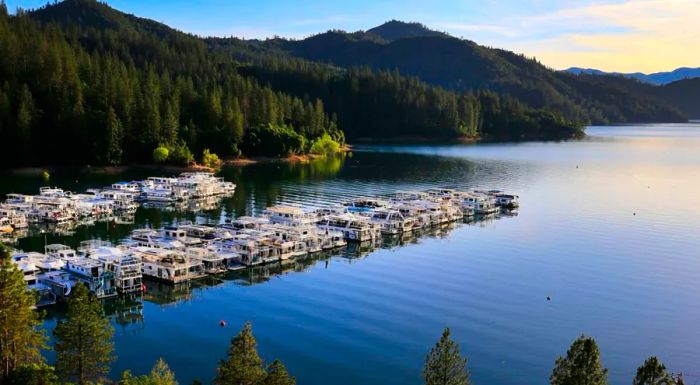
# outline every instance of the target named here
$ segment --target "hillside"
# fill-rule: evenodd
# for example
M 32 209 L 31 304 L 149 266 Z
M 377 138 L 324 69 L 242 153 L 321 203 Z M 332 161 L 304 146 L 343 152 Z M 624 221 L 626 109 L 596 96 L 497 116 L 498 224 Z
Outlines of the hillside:
M 384 41 L 390 42 L 401 39 L 419 37 L 446 37 L 447 35 L 441 32 L 431 30 L 424 25 L 419 23 L 408 23 L 395 20 L 391 20 L 379 26 L 367 30 L 367 33 L 380 37 Z
M 700 119 L 700 78 L 693 78 L 673 82 L 657 88 L 655 92 L 659 97 L 676 106 L 686 113 L 691 119 Z
M 330 63 L 342 67 L 368 66 L 375 69 L 398 70 L 404 75 L 415 76 L 429 83 L 460 92 L 483 89 L 509 94 L 535 108 L 544 108 L 560 112 L 570 119 L 595 123 L 628 122 L 685 121 L 686 116 L 673 106 L 658 98 L 653 92 L 638 93 L 637 81 L 628 79 L 608 84 L 599 82 L 588 77 L 579 77 L 551 70 L 533 59 L 507 51 L 485 47 L 468 40 L 459 39 L 442 33 L 431 31 L 420 25 L 392 21 L 363 33 L 349 33 L 341 31 L 331 31 L 302 40 L 273 39 L 263 42 L 235 41 L 239 46 L 246 43 L 258 52 L 266 52 L 271 55 L 285 55 Z M 400 31 L 387 35 L 385 39 L 377 39 L 372 31 Z M 226 45 L 226 39 L 218 39 L 216 46 L 220 48 Z
M 315 141 L 328 137 L 340 142 L 361 137 L 386 138 L 406 137 L 447 140 L 463 137 L 502 140 L 561 139 L 581 135 L 581 124 L 563 117 L 556 112 L 530 108 L 517 100 L 492 92 L 456 93 L 392 71 L 340 68 L 275 54 L 262 43 L 224 39 L 202 39 L 147 19 L 125 14 L 95 0 L 67 0 L 13 16 L 0 6 L 0 117 L 0 134 L 9 144 L 3 154 L 3 166 L 53 164 L 116 164 L 149 161 L 156 147 L 166 150 L 170 162 L 187 163 L 207 148 L 222 156 L 282 156 L 309 151 Z M 353 38 L 362 43 L 384 39 L 368 33 L 356 33 Z M 256 61 L 240 62 L 240 57 L 257 57 Z M 62 157 L 53 156 L 61 148 Z

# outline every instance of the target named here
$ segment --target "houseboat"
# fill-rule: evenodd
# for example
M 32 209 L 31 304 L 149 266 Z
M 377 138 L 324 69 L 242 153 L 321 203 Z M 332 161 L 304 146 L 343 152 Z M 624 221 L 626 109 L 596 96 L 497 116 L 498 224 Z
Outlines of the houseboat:
M 496 203 L 496 199 L 490 195 L 480 194 L 468 194 L 462 198 L 460 203 L 461 207 L 473 210 L 475 214 L 480 215 L 487 215 L 496 213 L 499 209 Z
M 305 226 L 314 225 L 317 223 L 318 219 L 317 215 L 311 212 L 304 211 L 301 207 L 292 205 L 277 205 L 266 209 L 263 215 L 268 219 L 270 223 L 291 226 Z
M 350 214 L 345 214 L 343 215 L 331 215 L 327 216 L 320 221 L 318 226 L 321 230 L 338 231 L 342 233 L 346 240 L 362 242 L 372 240 L 376 238 L 376 233 L 368 218 Z
M 142 287 L 142 263 L 140 259 L 132 254 L 128 249 L 113 247 L 107 243 L 90 241 L 81 242 L 79 252 L 87 258 L 98 261 L 103 264 L 106 271 L 113 273 L 114 277 L 114 284 L 119 294 L 132 294 L 140 292 Z
M 382 234 L 389 235 L 394 235 L 409 232 L 413 230 L 414 222 L 411 218 L 404 217 L 400 211 L 384 208 L 377 209 L 372 212 L 370 218 L 371 223 L 378 225 Z
M 204 277 L 205 276 L 204 267 L 201 261 L 190 258 L 180 251 L 138 246 L 131 249 L 135 256 L 140 257 L 142 262 L 142 272 L 143 276 L 173 284 L 177 284 Z
M 36 259 L 31 256 L 39 253 L 28 253 L 18 252 L 12 254 L 11 257 L 12 261 L 24 275 L 24 280 L 27 286 L 27 290 L 36 292 L 38 296 L 36 306 L 39 307 L 50 305 L 56 303 L 56 294 L 52 291 L 50 287 L 40 282 L 39 277 L 41 274 L 41 270 L 36 266 L 35 261 Z M 39 259 L 43 258 L 43 255 L 40 255 Z

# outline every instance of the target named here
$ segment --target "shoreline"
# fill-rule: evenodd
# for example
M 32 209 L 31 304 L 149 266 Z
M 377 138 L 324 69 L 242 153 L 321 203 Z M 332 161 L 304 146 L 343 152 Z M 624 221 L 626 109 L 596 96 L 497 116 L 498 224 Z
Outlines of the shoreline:
M 58 167 L 54 166 L 40 167 L 36 166 L 28 167 L 20 167 L 0 170 L 0 174 L 6 174 L 20 176 L 36 176 L 40 177 L 45 171 L 51 174 L 57 170 L 71 168 L 78 170 L 82 173 L 99 174 L 109 175 L 122 173 L 131 169 L 140 169 L 155 170 L 171 172 L 216 172 L 219 170 L 196 163 L 187 166 L 183 166 L 168 164 L 146 163 L 135 163 L 126 165 L 112 166 L 64 166 Z M 304 163 L 326 157 L 328 155 L 306 154 L 296 154 L 284 157 L 246 157 L 222 159 L 221 166 L 243 166 L 252 164 L 281 162 L 290 163 Z M 343 154 L 352 151 L 351 145 L 344 145 L 338 154 Z
M 414 144 L 418 143 L 433 144 L 441 143 L 444 144 L 472 144 L 484 140 L 480 137 L 472 137 L 468 136 L 453 138 L 433 138 L 414 136 L 398 136 L 400 137 L 378 138 L 357 138 L 353 143 L 362 144 L 378 144 L 385 143 L 408 144 Z

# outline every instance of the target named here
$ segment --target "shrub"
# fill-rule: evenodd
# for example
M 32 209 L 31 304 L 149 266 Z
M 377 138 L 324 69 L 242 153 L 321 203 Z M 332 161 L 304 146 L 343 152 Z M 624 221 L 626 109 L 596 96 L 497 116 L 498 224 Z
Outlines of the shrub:
M 169 149 L 162 145 L 153 150 L 153 161 L 157 163 L 163 163 L 168 160 L 169 155 L 170 153 Z
M 170 158 L 171 162 L 180 165 L 186 166 L 190 164 L 194 161 L 194 157 L 192 153 L 187 146 L 185 142 L 182 140 L 175 144 L 171 148 L 171 153 Z
M 205 149 L 203 150 L 202 159 L 202 164 L 210 168 L 218 169 L 221 165 L 221 161 L 216 153 L 211 153 L 209 149 Z
M 247 155 L 258 156 L 284 156 L 303 152 L 306 145 L 306 138 L 295 131 L 290 126 L 269 124 L 262 126 L 254 127 L 247 131 L 244 150 Z
M 311 154 L 324 155 L 334 154 L 340 151 L 340 144 L 336 141 L 328 134 L 324 132 L 324 135 L 316 139 L 312 144 L 310 150 Z

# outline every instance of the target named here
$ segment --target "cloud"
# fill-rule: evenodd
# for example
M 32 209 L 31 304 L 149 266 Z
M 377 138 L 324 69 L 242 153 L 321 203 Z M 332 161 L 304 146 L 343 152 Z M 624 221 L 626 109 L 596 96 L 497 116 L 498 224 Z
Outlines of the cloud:
M 530 17 L 521 21 L 523 27 L 561 31 L 559 35 L 544 39 L 535 39 L 529 43 L 520 45 L 528 53 L 536 56 L 546 63 L 559 68 L 575 65 L 579 66 L 621 71 L 644 71 L 648 72 L 672 69 L 683 65 L 700 66 L 700 50 L 695 48 L 700 40 L 700 29 L 697 25 L 700 14 L 700 2 L 688 0 L 628 0 L 620 3 L 597 4 L 560 10 L 546 14 Z
M 482 44 L 510 49 L 536 57 L 544 63 L 555 68 L 565 68 L 571 66 L 593 67 L 611 71 L 641 71 L 650 72 L 668 70 L 681 66 L 700 66 L 700 50 L 694 48 L 700 40 L 700 0 L 634 0 L 569 1 L 531 0 L 526 7 L 520 2 L 518 7 L 504 2 L 494 3 L 487 15 L 479 16 L 489 22 L 439 22 L 434 24 L 439 29 L 444 29 L 458 36 L 462 34 Z

